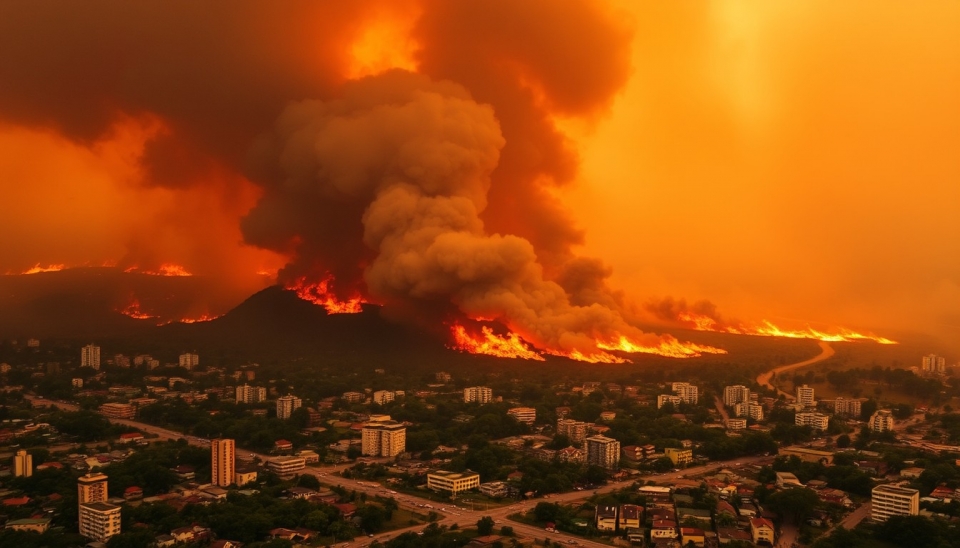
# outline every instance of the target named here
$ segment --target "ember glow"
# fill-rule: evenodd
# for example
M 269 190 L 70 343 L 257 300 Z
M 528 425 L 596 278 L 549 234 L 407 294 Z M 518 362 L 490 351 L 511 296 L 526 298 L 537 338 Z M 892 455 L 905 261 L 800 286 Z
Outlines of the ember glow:
M 197 323 L 208 322 L 217 319 L 222 315 L 212 315 L 205 313 L 198 317 L 192 318 L 182 318 L 176 321 L 176 323 L 190 324 Z
M 286 289 L 295 291 L 299 298 L 325 308 L 328 314 L 362 313 L 362 304 L 366 302 L 360 295 L 354 295 L 345 300 L 338 298 L 332 290 L 334 280 L 331 275 L 318 282 L 311 282 L 305 277 L 297 278 L 293 283 L 286 285 Z
M 454 324 L 451 330 L 454 340 L 454 349 L 471 353 L 487 355 L 503 358 L 515 358 L 540 361 L 544 361 L 544 357 L 525 343 L 521 339 L 516 333 L 511 332 L 504 336 L 496 335 L 492 329 L 486 326 L 482 326 L 482 334 L 477 335 L 468 333 L 465 327 L 459 324 Z
M 66 265 L 62 264 L 52 264 L 44 267 L 37 263 L 36 265 L 25 271 L 21 274 L 34 274 L 48 272 L 56 272 L 64 269 Z
M 898 343 L 890 339 L 870 334 L 859 333 L 845 328 L 838 328 L 832 331 L 820 331 L 809 326 L 799 330 L 784 330 L 766 319 L 755 325 L 740 323 L 733 325 L 724 325 L 709 316 L 689 313 L 683 313 L 678 316 L 679 321 L 696 330 L 748 335 L 810 339 L 831 342 L 848 342 L 866 340 L 886 345 Z
M 140 320 L 153 319 L 157 318 L 158 316 L 153 315 L 143 312 L 140 307 L 141 306 L 139 300 L 133 298 L 132 302 L 123 309 L 118 311 L 120 313 L 132 318 Z
M 183 266 L 171 263 L 163 263 L 155 270 L 142 269 L 138 266 L 127 267 L 124 271 L 126 273 L 134 273 L 157 276 L 176 277 L 186 277 L 193 276 L 192 272 L 187 271 Z

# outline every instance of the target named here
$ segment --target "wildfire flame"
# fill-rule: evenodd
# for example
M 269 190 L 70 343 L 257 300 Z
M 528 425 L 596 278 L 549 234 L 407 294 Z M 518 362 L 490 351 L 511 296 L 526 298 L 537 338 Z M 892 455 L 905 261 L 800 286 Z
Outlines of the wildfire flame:
M 48 272 L 54 272 L 62 270 L 65 268 L 65 264 L 51 264 L 45 267 L 41 266 L 39 263 L 27 270 L 22 272 L 22 274 L 34 274 Z
M 186 277 L 194 275 L 183 267 L 183 266 L 171 263 L 164 263 L 156 270 L 145 270 L 136 265 L 129 267 L 124 270 L 125 273 L 136 273 L 157 276 L 180 277 Z
M 522 341 L 516 333 L 509 333 L 505 336 L 496 335 L 491 328 L 483 326 L 481 335 L 473 335 L 467 332 L 466 328 L 459 324 L 454 324 L 451 331 L 455 341 L 453 348 L 459 350 L 475 354 L 482 354 L 505 358 L 515 358 L 540 361 L 546 360 L 542 355 Z
M 804 329 L 798 330 L 786 330 L 779 327 L 768 320 L 763 320 L 757 325 L 749 325 L 741 323 L 733 326 L 719 324 L 716 320 L 708 316 L 686 313 L 682 313 L 678 316 L 679 320 L 695 330 L 720 332 L 736 334 L 793 338 L 813 339 L 828 342 L 849 342 L 863 340 L 868 340 L 883 344 L 898 344 L 897 342 L 889 339 L 871 334 L 860 333 L 844 328 L 839 328 L 832 332 L 821 331 L 808 326 Z
M 727 354 L 725 350 L 705 345 L 688 342 L 682 342 L 668 335 L 664 335 L 659 338 L 661 343 L 655 346 L 647 346 L 636 343 L 625 336 L 621 336 L 613 342 L 598 342 L 597 346 L 601 349 L 633 353 L 649 353 L 668 357 L 681 358 L 699 357 L 702 353 L 719 354 Z
M 606 352 L 596 352 L 589 354 L 585 354 L 577 350 L 565 353 L 560 351 L 549 351 L 548 349 L 547 353 L 552 355 L 566 357 L 573 360 L 591 363 L 601 363 L 614 364 L 629 363 L 629 360 L 615 356 Z
M 127 307 L 121 310 L 118 310 L 120 313 L 132 318 L 140 320 L 153 319 L 158 317 L 141 311 L 139 300 L 134 299 Z
M 176 321 L 177 323 L 190 324 L 211 321 L 220 317 L 222 315 L 211 315 L 206 313 L 196 318 L 182 318 Z
M 305 277 L 301 277 L 286 286 L 286 289 L 295 291 L 299 298 L 325 308 L 328 314 L 358 313 L 362 312 L 362 304 L 366 302 L 360 295 L 355 295 L 347 300 L 341 300 L 330 290 L 334 279 L 331 275 L 318 282 L 311 282 Z

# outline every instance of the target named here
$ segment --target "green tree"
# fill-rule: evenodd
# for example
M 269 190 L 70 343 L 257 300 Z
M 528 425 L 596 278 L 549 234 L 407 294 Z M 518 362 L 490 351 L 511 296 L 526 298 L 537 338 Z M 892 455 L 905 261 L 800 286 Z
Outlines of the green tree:
M 767 506 L 772 510 L 781 516 L 792 516 L 796 523 L 802 523 L 816 508 L 819 503 L 819 499 L 816 493 L 810 489 L 802 488 L 791 488 L 774 493 L 767 498 Z
M 477 529 L 479 537 L 480 536 L 492 535 L 495 522 L 492 517 L 488 516 L 484 516 L 477 521 Z
M 836 438 L 836 444 L 838 448 L 845 448 L 849 447 L 851 443 L 851 439 L 849 435 L 844 433 Z

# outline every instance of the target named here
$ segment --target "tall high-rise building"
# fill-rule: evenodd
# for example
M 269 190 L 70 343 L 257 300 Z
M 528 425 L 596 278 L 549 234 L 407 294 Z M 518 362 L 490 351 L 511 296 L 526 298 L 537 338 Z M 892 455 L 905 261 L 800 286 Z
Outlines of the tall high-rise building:
M 108 497 L 107 490 L 107 476 L 101 473 L 88 473 L 78 479 L 78 502 L 82 503 L 99 502 L 106 502 Z
M 365 425 L 362 429 L 361 451 L 363 455 L 393 457 L 405 451 L 406 430 L 403 425 L 393 421 L 384 421 Z
M 933 354 L 922 357 L 922 371 L 926 373 L 945 373 L 946 369 L 946 358 Z
M 194 353 L 184 353 L 179 356 L 179 367 L 190 370 L 198 366 L 199 364 L 199 358 L 198 354 Z
M 276 408 L 277 418 L 282 419 L 287 419 L 291 417 L 293 411 L 301 407 L 302 405 L 302 400 L 296 396 L 290 395 L 279 397 L 276 403 Z
M 742 385 L 733 385 L 724 387 L 724 405 L 732 407 L 738 403 L 748 402 L 750 399 L 750 390 L 746 387 Z
M 599 435 L 587 437 L 585 441 L 586 463 L 589 465 L 594 465 L 609 469 L 615 469 L 619 466 L 620 450 L 620 442 L 614 439 Z
M 556 431 L 558 435 L 565 435 L 571 443 L 578 446 L 582 445 L 586 438 L 587 430 L 587 423 L 570 419 L 558 419 Z
M 100 370 L 100 347 L 93 344 L 88 345 L 83 347 L 81 351 L 81 367 L 90 367 L 97 370 Z
M 211 443 L 211 482 L 215 485 L 226 487 L 235 482 L 235 440 L 231 439 L 214 439 Z
M 21 449 L 17 451 L 14 457 L 14 477 L 28 477 L 32 476 L 33 467 L 32 462 L 32 455 L 28 454 L 26 450 Z
M 485 386 L 475 386 L 473 387 L 464 388 L 463 395 L 463 400 L 465 403 L 476 402 L 482 404 L 490 403 L 492 400 L 492 389 Z
M 919 490 L 895 485 L 886 484 L 873 487 L 871 494 L 871 519 L 876 522 L 882 522 L 893 516 L 900 516 L 919 515 Z
M 379 405 L 383 405 L 390 402 L 394 401 L 396 397 L 396 393 L 394 391 L 386 390 L 380 390 L 373 392 L 372 398 L 373 402 Z
M 266 390 L 264 387 L 250 386 L 244 383 L 244 385 L 236 387 L 236 403 L 258 403 L 264 401 L 266 398 Z
M 859 399 L 853 399 L 838 397 L 834 403 L 834 413 L 840 415 L 844 415 L 858 417 L 861 415 L 862 403 Z
M 798 403 L 806 407 L 815 405 L 814 389 L 805 384 L 796 388 L 796 398 Z
M 118 506 L 107 503 L 107 476 L 101 473 L 83 475 L 78 481 L 79 531 L 81 535 L 104 543 L 110 538 L 120 533 L 121 508 Z

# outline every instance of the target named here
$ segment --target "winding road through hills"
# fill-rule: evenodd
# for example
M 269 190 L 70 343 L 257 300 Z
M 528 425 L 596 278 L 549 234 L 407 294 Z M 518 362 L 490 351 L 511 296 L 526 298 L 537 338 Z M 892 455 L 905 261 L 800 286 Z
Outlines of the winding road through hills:
M 785 392 L 774 386 L 771 382 L 775 375 L 791 370 L 799 368 L 828 359 L 834 355 L 835 351 L 826 341 L 820 341 L 821 353 L 814 357 L 803 361 L 778 367 L 761 374 L 756 378 L 756 382 L 762 386 L 772 389 L 788 398 L 794 398 L 794 396 Z

